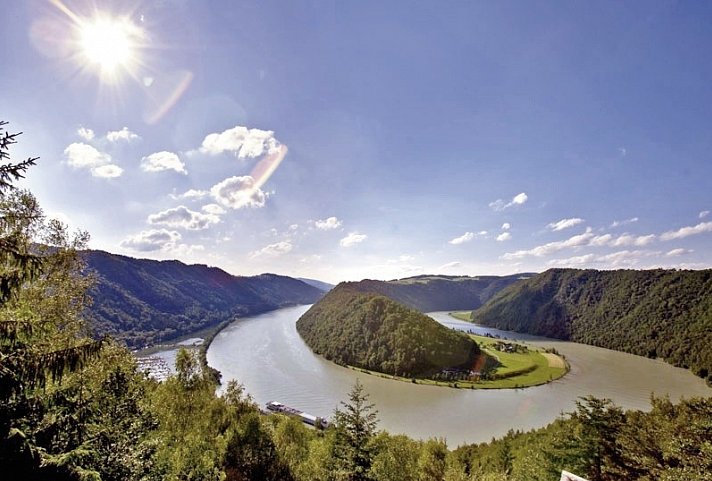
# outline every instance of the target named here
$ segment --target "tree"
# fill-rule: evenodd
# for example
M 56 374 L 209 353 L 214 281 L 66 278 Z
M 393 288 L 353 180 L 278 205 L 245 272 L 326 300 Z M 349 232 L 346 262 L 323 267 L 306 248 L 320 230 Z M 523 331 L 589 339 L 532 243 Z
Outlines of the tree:
M 14 185 L 38 159 L 31 158 L 15 164 L 10 159 L 9 150 L 19 136 L 4 131 L 5 122 L 0 122 L 0 167 L 0 473 L 18 473 L 25 480 L 51 475 L 58 479 L 79 474 L 89 476 L 77 463 L 78 456 L 65 455 L 59 463 L 52 450 L 53 444 L 43 444 L 39 434 L 49 399 L 44 389 L 56 387 L 65 375 L 80 370 L 87 360 L 98 355 L 104 341 L 92 341 L 76 335 L 81 324 L 76 310 L 67 309 L 66 299 L 84 298 L 83 285 L 74 283 L 79 278 L 71 267 L 78 257 L 60 223 L 46 223 L 37 201 L 30 192 L 21 190 Z M 39 248 L 36 243 L 40 239 L 54 244 Z
M 337 409 L 334 416 L 336 431 L 336 437 L 334 449 L 337 477 L 350 481 L 362 481 L 371 480 L 370 471 L 374 453 L 371 441 L 374 436 L 377 424 L 377 412 L 372 404 L 368 404 L 368 396 L 364 391 L 362 384 L 357 380 L 349 395 L 349 402 L 341 402 L 343 410 Z

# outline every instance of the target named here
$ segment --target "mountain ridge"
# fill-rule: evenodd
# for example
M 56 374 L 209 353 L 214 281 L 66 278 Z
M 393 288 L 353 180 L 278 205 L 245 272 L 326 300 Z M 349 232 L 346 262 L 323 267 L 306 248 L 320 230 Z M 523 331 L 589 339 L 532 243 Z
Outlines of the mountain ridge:
M 159 260 L 141 259 L 95 250 L 81 252 L 88 271 L 94 275 L 96 282 L 90 293 L 94 302 L 86 312 L 98 335 L 109 334 L 134 347 L 160 342 L 203 329 L 240 316 L 252 315 L 281 307 L 299 304 L 311 304 L 323 296 L 324 291 L 294 278 L 272 274 L 262 274 L 255 276 L 234 276 L 219 268 L 200 264 L 189 265 L 177 260 Z

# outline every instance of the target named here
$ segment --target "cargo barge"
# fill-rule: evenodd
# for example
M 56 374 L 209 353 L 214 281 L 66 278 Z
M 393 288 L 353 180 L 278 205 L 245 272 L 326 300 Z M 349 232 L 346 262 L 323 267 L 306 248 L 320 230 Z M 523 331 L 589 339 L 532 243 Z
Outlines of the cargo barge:
M 316 428 L 323 429 L 327 428 L 330 425 L 327 419 L 309 414 L 299 410 L 285 405 L 279 402 L 271 401 L 266 404 L 267 411 L 268 410 L 275 413 L 279 413 L 299 418 L 303 422 Z

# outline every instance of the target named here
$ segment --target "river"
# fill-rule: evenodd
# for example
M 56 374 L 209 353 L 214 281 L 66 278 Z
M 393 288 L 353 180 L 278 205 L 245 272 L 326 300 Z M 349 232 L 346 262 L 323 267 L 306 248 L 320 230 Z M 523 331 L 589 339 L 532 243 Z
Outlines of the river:
M 419 385 L 376 377 L 339 366 L 312 353 L 296 331 L 295 322 L 310 306 L 298 306 L 278 310 L 234 322 L 215 337 L 207 353 L 208 364 L 222 372 L 224 385 L 233 378 L 244 385 L 248 393 L 262 406 L 270 400 L 279 401 L 318 416 L 331 416 L 341 400 L 345 400 L 356 379 L 360 380 L 378 411 L 379 427 L 394 433 L 402 433 L 417 438 L 442 437 L 453 447 L 465 443 L 486 441 L 504 435 L 510 429 L 528 430 L 546 425 L 562 413 L 573 411 L 577 398 L 590 394 L 611 399 L 624 408 L 649 409 L 650 394 L 669 395 L 672 400 L 694 396 L 712 396 L 712 389 L 689 371 L 673 367 L 664 362 L 590 346 L 490 329 L 453 319 L 445 312 L 428 314 L 450 327 L 524 340 L 536 346 L 555 347 L 570 363 L 571 371 L 561 379 L 542 386 L 516 390 L 471 390 Z

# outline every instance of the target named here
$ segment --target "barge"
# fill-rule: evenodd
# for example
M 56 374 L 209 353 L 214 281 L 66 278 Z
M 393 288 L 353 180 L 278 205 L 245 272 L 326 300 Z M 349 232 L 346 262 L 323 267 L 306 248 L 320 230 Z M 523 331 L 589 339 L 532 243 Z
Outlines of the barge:
M 316 428 L 323 429 L 327 428 L 330 425 L 327 419 L 309 414 L 299 410 L 285 405 L 279 402 L 274 401 L 266 402 L 266 409 L 272 412 L 283 414 L 299 418 L 303 422 Z

